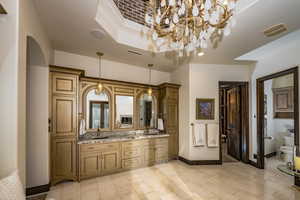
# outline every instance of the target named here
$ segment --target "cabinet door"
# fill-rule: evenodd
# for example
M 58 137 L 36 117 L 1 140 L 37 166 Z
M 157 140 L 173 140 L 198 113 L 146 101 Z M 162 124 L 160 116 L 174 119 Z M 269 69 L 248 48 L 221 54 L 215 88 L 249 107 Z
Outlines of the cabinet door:
M 101 174 L 111 173 L 114 172 L 120 168 L 120 156 L 119 151 L 112 151 L 110 152 L 102 152 L 101 156 L 102 160 L 101 169 Z
M 145 147 L 144 150 L 144 165 L 152 165 L 154 164 L 156 160 L 155 153 L 155 147 L 153 146 L 147 146 L 149 147 Z
M 85 177 L 89 177 L 96 176 L 100 174 L 101 167 L 101 163 L 100 158 L 101 158 L 101 154 L 97 153 L 84 153 L 81 155 L 80 162 L 80 176 L 81 178 Z
M 76 144 L 75 139 L 70 138 L 72 139 L 57 139 L 53 140 L 52 145 L 52 157 L 51 155 L 52 161 L 52 179 L 54 183 L 63 180 L 75 180 L 76 178 Z
M 176 159 L 178 155 L 178 151 L 179 147 L 178 142 L 178 134 L 177 136 L 176 131 L 168 131 L 168 134 L 170 134 L 169 139 L 168 147 L 169 147 L 168 151 L 169 155 L 169 158 L 172 159 Z
M 167 128 L 172 128 L 176 129 L 178 126 L 178 104 L 177 104 L 173 102 L 169 102 L 168 104 L 167 102 Z
M 76 107 L 76 98 L 71 97 L 59 96 L 54 96 L 53 99 L 53 113 L 52 111 L 53 117 L 53 136 L 57 137 L 72 136 L 76 136 Z
M 178 104 L 172 101 L 169 101 L 167 104 L 167 125 L 166 129 L 168 134 L 170 135 L 169 140 L 169 155 L 170 159 L 172 159 L 177 158 L 178 154 L 179 145 L 178 140 Z
M 56 94 L 72 95 L 76 95 L 76 90 L 78 81 L 78 77 L 76 75 L 64 74 L 57 73 L 53 73 L 52 78 L 52 86 L 53 84 L 52 92 Z

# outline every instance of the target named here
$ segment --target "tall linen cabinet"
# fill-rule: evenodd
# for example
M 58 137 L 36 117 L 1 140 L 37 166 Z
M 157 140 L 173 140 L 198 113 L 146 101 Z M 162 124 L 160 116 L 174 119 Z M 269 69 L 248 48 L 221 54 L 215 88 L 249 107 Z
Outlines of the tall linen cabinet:
M 49 128 L 51 135 L 51 183 L 55 184 L 61 181 L 68 180 L 77 180 L 77 142 L 78 120 L 78 99 L 79 77 L 83 71 L 65 70 L 60 68 L 50 67 L 50 100 L 51 109 L 50 113 Z
M 178 120 L 179 110 L 178 112 L 179 90 L 180 85 L 168 83 L 163 83 L 165 84 L 160 85 L 160 109 L 159 114 L 160 112 L 160 117 L 164 120 L 165 132 L 170 135 L 169 138 L 169 159 L 176 159 L 178 158 L 179 148 L 179 129 L 178 124 L 179 124 Z

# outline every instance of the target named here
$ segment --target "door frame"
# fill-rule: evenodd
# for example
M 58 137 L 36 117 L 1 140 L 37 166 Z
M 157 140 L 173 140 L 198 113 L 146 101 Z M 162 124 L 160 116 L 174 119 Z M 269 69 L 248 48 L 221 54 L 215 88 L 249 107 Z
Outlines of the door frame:
M 241 91 L 240 89 L 241 97 L 241 105 L 244 110 L 245 110 L 245 114 L 243 116 L 242 114 L 241 125 L 241 159 L 240 161 L 248 164 L 250 162 L 249 157 L 249 150 L 250 146 L 249 139 L 249 109 L 250 111 L 249 102 L 249 82 L 243 81 L 219 81 L 219 117 L 220 119 L 221 109 L 220 92 L 221 88 L 228 85 L 228 86 L 232 87 L 241 86 Z M 220 128 L 219 137 L 220 144 L 219 153 L 219 159 L 222 164 L 222 158 L 222 143 L 221 145 L 222 137 L 222 133 Z M 219 126 L 221 126 L 221 120 L 219 120 Z
M 299 145 L 299 98 L 298 71 L 298 67 L 295 67 L 269 75 L 259 78 L 256 80 L 256 84 L 257 106 L 257 160 L 256 167 L 262 169 L 265 167 L 264 160 L 264 119 L 264 82 L 268 80 L 290 74 L 293 74 L 294 84 L 294 100 L 293 98 L 294 104 L 294 127 L 295 145 Z

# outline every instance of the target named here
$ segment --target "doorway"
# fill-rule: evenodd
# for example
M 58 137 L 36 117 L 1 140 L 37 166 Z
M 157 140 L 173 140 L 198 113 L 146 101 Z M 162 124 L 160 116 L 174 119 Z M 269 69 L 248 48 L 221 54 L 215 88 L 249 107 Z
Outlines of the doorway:
M 221 146 L 220 151 L 220 159 L 223 162 L 237 162 L 241 161 L 245 163 L 249 163 L 249 98 L 249 89 L 248 82 L 228 82 L 224 81 L 219 83 L 219 101 L 220 135 Z
M 292 162 L 293 156 L 293 145 L 299 145 L 299 100 L 298 93 L 299 89 L 298 82 L 298 67 L 289 69 L 257 79 L 257 167 L 261 169 L 270 168 L 276 168 L 281 164 L 285 165 Z M 298 180 L 295 180 L 297 184 Z

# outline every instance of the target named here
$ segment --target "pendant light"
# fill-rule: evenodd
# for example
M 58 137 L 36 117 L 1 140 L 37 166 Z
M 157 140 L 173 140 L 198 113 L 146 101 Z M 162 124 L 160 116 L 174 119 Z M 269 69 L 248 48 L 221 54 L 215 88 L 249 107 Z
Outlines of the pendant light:
M 148 96 L 152 96 L 151 80 L 151 70 L 153 66 L 153 64 L 148 64 L 149 72 L 149 84 L 148 82 L 149 86 L 148 91 L 147 90 Z
M 96 53 L 99 58 L 99 80 L 95 93 L 97 94 L 95 95 L 100 95 L 103 89 L 103 84 L 101 82 L 101 71 L 102 73 L 101 68 L 101 58 L 104 54 L 100 52 L 98 52 Z

